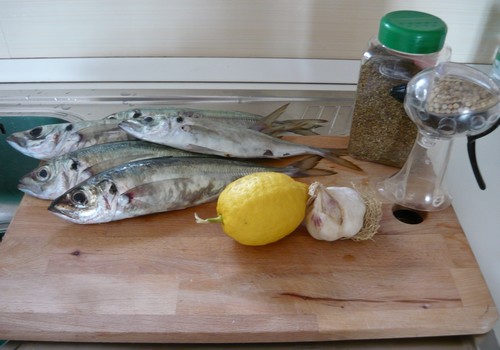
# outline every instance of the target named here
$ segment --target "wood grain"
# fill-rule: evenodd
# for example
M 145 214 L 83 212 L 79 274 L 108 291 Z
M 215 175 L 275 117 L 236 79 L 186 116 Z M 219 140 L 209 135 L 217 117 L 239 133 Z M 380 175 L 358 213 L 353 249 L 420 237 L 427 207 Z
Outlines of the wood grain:
M 310 237 L 303 226 L 279 242 L 264 247 L 248 247 L 240 245 L 225 235 L 218 225 L 199 225 L 194 223 L 194 211 L 205 217 L 215 214 L 215 202 L 193 208 L 98 225 L 77 225 L 64 221 L 47 211 L 47 202 L 25 196 L 0 246 L 0 338 L 16 340 L 138 342 L 268 342 L 410 337 L 484 333 L 491 329 L 498 316 L 497 311 L 474 257 L 452 208 L 426 215 L 422 224 L 412 225 L 401 223 L 392 214 L 392 204 L 384 203 L 380 230 L 373 240 L 361 242 L 346 241 L 322 242 Z M 356 161 L 366 172 L 361 174 L 337 168 L 339 174 L 319 179 L 324 185 L 366 183 L 378 177 L 390 175 L 396 169 Z M 293 141 L 326 147 L 346 146 L 346 138 L 319 137 L 292 137 Z M 319 168 L 332 168 L 332 163 L 321 161 Z

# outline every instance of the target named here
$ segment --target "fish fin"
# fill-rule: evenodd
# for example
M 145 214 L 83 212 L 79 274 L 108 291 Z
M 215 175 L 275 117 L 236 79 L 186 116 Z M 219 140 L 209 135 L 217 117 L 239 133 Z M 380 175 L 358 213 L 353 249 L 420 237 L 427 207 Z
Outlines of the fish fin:
M 265 130 L 267 130 L 272 127 L 272 124 L 283 114 L 287 107 L 288 107 L 289 103 L 287 103 L 264 117 L 253 125 L 249 127 L 249 128 L 262 132 L 266 133 Z
M 169 179 L 171 180 L 166 180 L 143 183 L 136 186 L 132 188 L 121 194 L 121 200 L 125 201 L 126 199 L 128 207 L 139 208 L 145 208 L 157 205 L 159 204 L 153 199 L 157 197 L 153 196 L 164 186 L 164 184 L 173 180 Z M 175 179 L 181 181 L 190 179 Z
M 98 173 L 116 166 L 123 164 L 127 162 L 138 160 L 156 157 L 158 156 L 153 153 L 149 154 L 144 154 L 139 156 L 137 155 L 131 155 L 111 158 L 95 164 L 85 169 L 84 172 L 88 172 L 89 174 L 94 175 Z
M 323 126 L 323 124 L 328 123 L 328 120 L 322 119 L 288 119 L 286 120 L 278 121 L 274 124 L 278 124 L 284 126 L 288 125 L 289 123 L 288 129 L 312 129 L 317 128 Z
M 331 155 L 338 156 L 345 156 L 349 155 L 347 148 L 322 148 L 324 151 Z
M 288 132 L 303 136 L 315 136 L 319 135 L 319 134 L 311 130 L 294 129 L 294 130 Z M 279 131 L 280 132 L 272 133 L 271 136 L 273 136 L 278 137 L 284 134 L 283 132 Z
M 325 158 L 337 164 L 350 169 L 363 172 L 363 169 L 358 166 L 352 162 L 348 160 L 341 158 L 337 153 L 336 155 L 335 150 L 331 151 L 333 152 L 328 152 L 328 151 L 324 154 L 324 158 Z
M 115 123 L 110 123 L 90 125 L 79 130 L 78 129 L 78 134 L 79 134 L 82 140 L 90 139 L 94 137 L 96 134 L 101 134 L 120 131 L 122 130 L 118 127 L 118 121 Z
M 197 153 L 206 154 L 216 155 L 224 157 L 232 157 L 231 153 L 223 152 L 208 147 L 192 144 L 188 144 L 182 149 L 189 151 Z M 211 138 L 215 139 L 219 139 L 221 136 L 218 131 L 211 128 L 200 125 L 195 125 L 191 124 L 187 126 L 186 131 L 195 135 L 199 133 Z M 226 133 L 226 138 L 234 142 L 240 142 L 236 135 L 232 136 Z M 248 130 L 248 132 L 258 132 L 256 131 Z M 230 138 L 234 137 L 234 139 Z
M 329 121 L 322 119 L 288 119 L 281 121 L 277 121 L 272 124 L 268 125 L 260 130 L 262 132 L 273 136 L 285 134 L 286 132 L 309 136 L 310 135 L 317 135 L 312 130 L 323 126 L 323 124 Z
M 299 177 L 320 176 L 324 176 L 333 175 L 337 173 L 335 171 L 319 169 L 313 169 L 323 157 L 314 155 L 313 156 L 309 156 L 292 163 L 285 168 L 290 168 L 291 170 L 289 174 L 293 177 Z
M 158 206 L 157 196 L 159 191 L 164 191 L 168 187 L 167 185 L 175 181 L 177 187 L 186 187 L 193 182 L 193 178 L 176 178 L 174 179 L 168 179 L 141 184 L 121 194 L 121 200 L 126 202 L 129 208 L 149 208 Z M 203 188 L 200 193 L 194 193 L 197 197 L 192 204 L 187 203 L 185 198 L 181 197 L 177 198 L 171 196 L 167 199 L 169 206 L 163 211 L 180 209 L 201 203 L 213 200 L 218 196 L 219 192 L 215 193 L 202 193 L 204 190 Z
M 226 153 L 215 150 L 210 148 L 197 145 L 189 144 L 186 146 L 186 150 L 196 153 L 212 155 L 215 155 L 225 157 L 232 157 L 230 153 Z
M 289 103 L 287 103 L 285 104 L 269 114 L 262 119 L 268 124 L 271 124 L 275 122 L 285 111 L 289 105 Z

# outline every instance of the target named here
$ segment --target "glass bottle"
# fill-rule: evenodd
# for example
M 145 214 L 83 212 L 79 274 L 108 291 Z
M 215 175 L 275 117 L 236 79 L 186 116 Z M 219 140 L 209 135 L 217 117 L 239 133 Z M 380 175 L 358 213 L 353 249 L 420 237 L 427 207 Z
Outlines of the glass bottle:
M 447 62 L 420 72 L 408 84 L 404 105 L 409 116 L 418 128 L 418 135 L 413 148 L 404 166 L 395 174 L 381 181 L 377 186 L 379 192 L 387 199 L 404 207 L 424 211 L 435 211 L 447 208 L 451 203 L 451 198 L 446 188 L 444 181 L 453 140 L 459 137 L 478 138 L 485 136 L 496 128 L 500 119 L 500 88 L 483 72 L 463 64 Z M 474 173 L 479 172 L 474 152 L 469 154 Z
M 493 80 L 500 86 L 500 46 L 498 47 L 497 48 L 496 53 L 493 62 L 492 67 L 490 71 L 490 75 Z
M 407 116 L 401 99 L 397 99 L 398 88 L 404 88 L 414 75 L 426 68 L 434 66 L 441 62 L 449 60 L 452 51 L 445 44 L 447 26 L 440 18 L 426 13 L 414 11 L 396 11 L 387 14 L 381 18 L 378 36 L 371 39 L 361 61 L 361 66 L 353 115 L 348 149 L 350 155 L 358 159 L 402 168 L 411 150 L 417 135 L 416 126 Z

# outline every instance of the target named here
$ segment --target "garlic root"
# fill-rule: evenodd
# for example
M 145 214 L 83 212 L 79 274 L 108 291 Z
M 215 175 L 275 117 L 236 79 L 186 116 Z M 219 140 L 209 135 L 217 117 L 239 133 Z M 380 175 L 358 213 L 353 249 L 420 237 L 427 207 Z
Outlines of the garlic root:
M 366 208 L 366 212 L 364 216 L 364 220 L 363 225 L 360 231 L 354 236 L 351 239 L 355 241 L 359 241 L 371 239 L 377 233 L 380 226 L 380 222 L 382 215 L 382 206 L 380 201 L 376 199 L 376 194 L 371 190 L 367 188 L 361 188 L 358 192 L 361 196 L 365 204 Z

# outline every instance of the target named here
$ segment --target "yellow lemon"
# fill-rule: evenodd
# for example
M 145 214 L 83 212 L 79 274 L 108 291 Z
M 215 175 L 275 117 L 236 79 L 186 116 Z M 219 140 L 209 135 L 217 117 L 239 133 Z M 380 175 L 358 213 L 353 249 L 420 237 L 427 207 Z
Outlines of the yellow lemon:
M 238 179 L 228 185 L 219 196 L 217 204 L 218 217 L 204 220 L 197 218 L 197 222 L 220 222 L 225 233 L 242 244 L 255 246 L 268 244 L 277 241 L 291 233 L 299 226 L 305 216 L 308 186 L 303 183 L 296 181 L 286 174 L 274 172 L 260 172 L 247 175 Z

